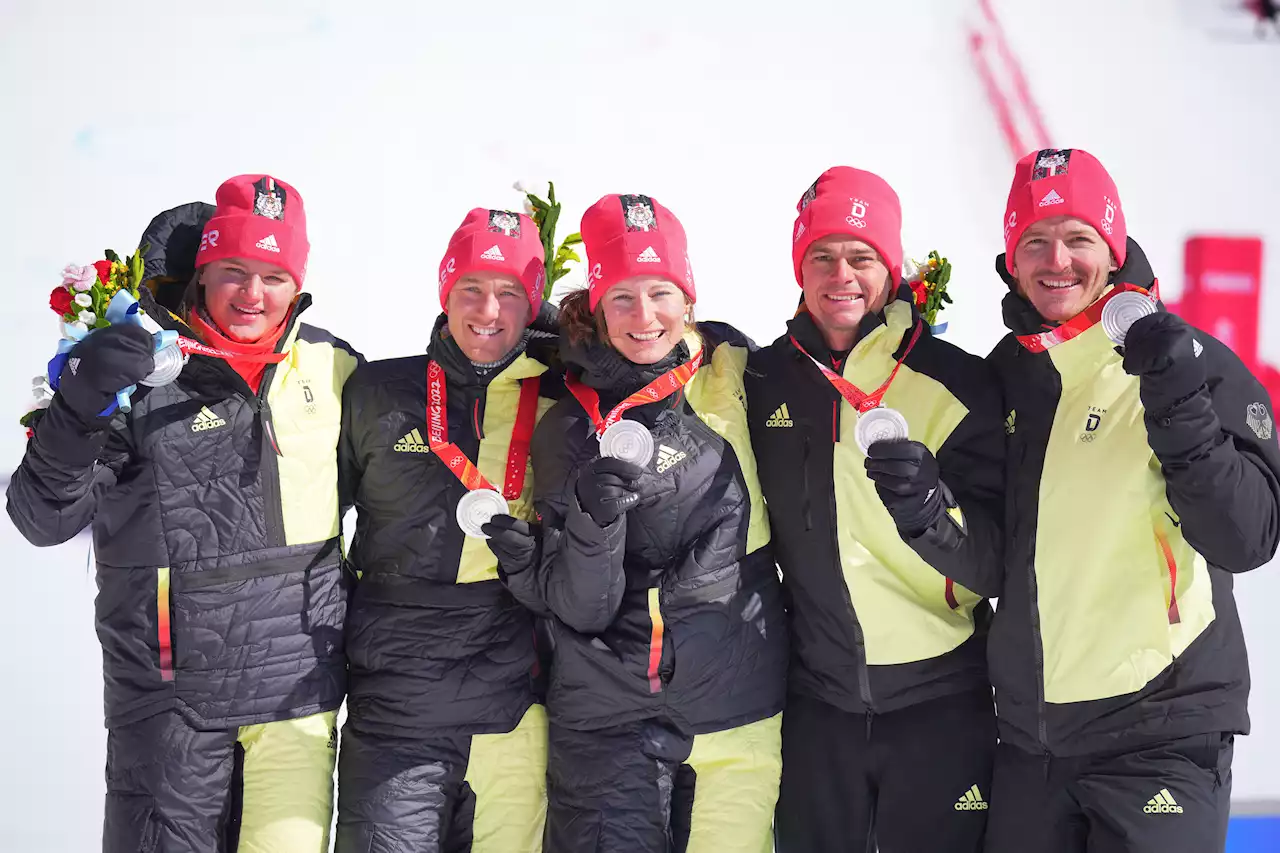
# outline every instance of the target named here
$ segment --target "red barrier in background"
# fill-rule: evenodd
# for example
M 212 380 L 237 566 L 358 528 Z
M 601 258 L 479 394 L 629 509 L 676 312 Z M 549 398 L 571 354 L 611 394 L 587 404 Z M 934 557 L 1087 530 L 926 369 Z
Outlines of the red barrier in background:
M 1193 325 L 1209 333 L 1231 348 L 1264 385 L 1275 401 L 1280 390 L 1280 371 L 1262 361 L 1258 353 L 1262 283 L 1262 239 L 1252 237 L 1192 236 L 1186 241 L 1184 255 L 1184 287 L 1180 302 L 1169 307 Z

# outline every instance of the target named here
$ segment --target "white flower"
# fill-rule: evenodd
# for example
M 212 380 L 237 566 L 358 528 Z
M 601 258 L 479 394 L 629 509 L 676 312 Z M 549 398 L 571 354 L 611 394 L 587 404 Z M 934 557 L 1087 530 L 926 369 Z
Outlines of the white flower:
M 920 266 L 913 260 L 908 258 L 904 260 L 902 267 L 902 274 L 906 281 L 911 282 L 919 280 Z
M 78 341 L 88 334 L 88 327 L 79 321 L 73 320 L 68 323 L 64 320 L 58 320 L 58 329 L 62 336 L 70 341 Z
M 548 194 L 548 182 L 534 179 L 535 180 L 519 180 L 512 185 L 514 189 L 522 194 L 532 194 L 541 198 L 546 198 Z
M 32 383 L 32 399 L 34 404 L 34 408 L 44 408 L 48 406 L 54 395 L 54 392 L 50 386 L 46 375 L 41 375 L 33 378 Z
M 81 292 L 74 297 L 74 303 L 84 308 L 90 308 L 93 300 L 90 294 Z
M 81 266 L 70 264 L 62 270 L 63 285 L 81 292 L 88 291 L 98 279 L 97 271 L 92 265 Z
M 78 321 L 83 324 L 86 328 L 92 325 L 96 322 L 97 318 L 93 312 L 85 310 L 78 313 Z
M 530 201 L 526 198 L 523 205 L 523 212 L 532 219 L 535 215 L 535 209 Z

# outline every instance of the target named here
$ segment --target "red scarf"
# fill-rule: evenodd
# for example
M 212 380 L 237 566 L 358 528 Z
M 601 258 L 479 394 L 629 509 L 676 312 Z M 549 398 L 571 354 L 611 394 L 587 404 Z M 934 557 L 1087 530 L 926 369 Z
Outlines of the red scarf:
M 245 355 L 261 355 L 274 352 L 288 324 L 288 317 L 275 329 L 254 342 L 239 342 L 231 339 L 206 319 L 201 311 L 193 310 L 189 319 L 189 325 L 202 341 L 208 345 L 234 353 Z M 255 394 L 258 393 L 263 375 L 267 366 L 267 362 L 243 359 L 228 359 L 227 363 L 242 377 Z

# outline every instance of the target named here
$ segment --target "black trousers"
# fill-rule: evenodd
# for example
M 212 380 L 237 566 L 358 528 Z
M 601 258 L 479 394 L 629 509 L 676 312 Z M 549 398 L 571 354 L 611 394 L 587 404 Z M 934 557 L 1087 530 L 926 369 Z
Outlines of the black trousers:
M 997 751 L 986 853 L 1184 853 L 1219 853 L 1224 849 L 1229 815 L 1233 737 L 1217 733 L 1175 740 L 1125 752 L 1066 758 L 1046 758 L 1003 743 Z
M 728 729 L 691 736 L 660 719 L 639 721 L 593 731 L 577 731 L 551 724 L 548 769 L 548 814 L 543 853 L 770 853 L 770 828 L 777 797 L 780 768 L 780 720 L 777 716 Z
M 984 692 L 946 697 L 882 715 L 851 714 L 808 697 L 791 697 L 783 715 L 783 771 L 776 820 L 777 853 L 942 853 L 977 853 L 982 847 L 991 793 L 989 789 L 996 743 L 995 715 L 990 693 Z M 1025 846 L 1020 853 L 1037 849 Z
M 332 781 L 336 743 L 333 712 L 224 730 L 195 729 L 177 711 L 168 711 L 108 730 L 103 853 L 261 853 L 280 850 L 327 850 L 332 811 Z
M 540 850 L 546 811 L 546 718 L 543 706 L 533 705 L 514 729 L 505 733 L 424 737 L 396 737 L 361 730 L 358 720 L 349 719 L 344 727 L 339 761 L 338 811 L 335 853 L 536 853 Z

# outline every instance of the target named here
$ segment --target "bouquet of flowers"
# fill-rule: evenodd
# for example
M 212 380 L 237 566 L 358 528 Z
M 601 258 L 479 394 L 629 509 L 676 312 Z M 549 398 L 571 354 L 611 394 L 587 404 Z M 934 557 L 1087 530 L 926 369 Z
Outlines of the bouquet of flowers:
M 543 200 L 525 182 L 517 182 L 513 188 L 525 196 L 524 211 L 536 224 L 544 250 L 547 272 L 544 288 L 543 298 L 549 300 L 552 294 L 555 282 L 569 273 L 568 264 L 572 262 L 581 263 L 581 258 L 573 248 L 582 243 L 581 233 L 575 232 L 570 234 L 556 247 L 555 232 L 562 206 L 556 199 L 554 183 L 548 182 L 547 199 Z
M 122 261 L 117 253 L 109 249 L 104 252 L 104 259 L 85 266 L 70 264 L 62 270 L 62 283 L 53 289 L 49 297 L 49 307 L 58 315 L 61 322 L 61 339 L 57 355 L 49 368 L 60 370 L 62 357 L 81 339 L 94 330 L 109 326 L 108 307 L 114 297 L 121 292 L 127 292 L 136 302 L 143 277 L 143 260 L 147 247 L 143 246 L 133 255 Z M 30 436 L 35 419 L 51 402 L 55 392 L 47 372 L 32 379 L 32 396 L 25 412 L 19 420 Z
M 911 288 L 915 304 L 924 319 L 937 335 L 946 330 L 946 322 L 940 325 L 936 322 L 938 313 L 953 301 L 946 291 L 952 269 L 949 261 L 935 250 L 930 253 L 925 261 L 919 262 L 909 258 L 903 262 L 903 276 Z
M 91 330 L 109 325 L 105 317 L 106 309 L 112 298 L 123 289 L 137 299 L 143 274 L 144 245 L 133 255 L 122 261 L 116 252 L 106 249 L 104 259 L 87 266 L 69 265 L 62 272 L 62 284 L 54 288 L 49 297 L 50 308 L 59 315 L 64 327 L 64 335 L 73 330 L 81 335 Z

